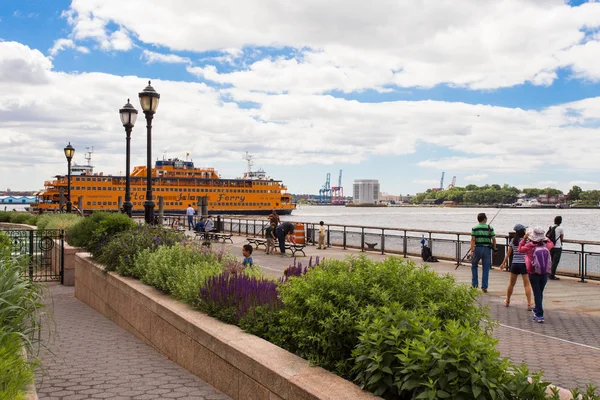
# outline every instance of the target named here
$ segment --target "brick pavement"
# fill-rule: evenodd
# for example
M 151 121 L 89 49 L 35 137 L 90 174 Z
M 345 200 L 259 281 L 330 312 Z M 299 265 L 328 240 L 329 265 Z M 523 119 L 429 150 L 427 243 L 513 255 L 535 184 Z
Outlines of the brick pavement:
M 524 292 L 521 280 L 517 282 L 511 302 L 511 306 L 507 308 L 503 306 L 509 274 L 496 269 L 491 270 L 488 293 L 480 295 L 478 299 L 481 304 L 489 305 L 492 317 L 500 323 L 493 333 L 499 340 L 498 348 L 502 355 L 514 361 L 527 363 L 532 371 L 544 371 L 544 378 L 559 386 L 567 388 L 583 387 L 590 382 L 600 387 L 600 369 L 597 361 L 600 357 L 600 282 L 579 283 L 574 279 L 563 278 L 559 281 L 549 281 L 545 293 L 544 305 L 546 320 L 545 324 L 536 324 L 531 321 L 531 313 L 527 311 Z M 318 256 L 337 259 L 343 259 L 349 255 L 365 254 L 372 259 L 381 260 L 387 257 L 375 252 L 361 252 L 357 250 L 343 250 L 334 246 L 322 252 L 311 246 L 307 246 L 305 250 L 307 256 L 296 259 L 307 264 L 310 257 Z M 275 255 L 267 256 L 262 249 L 253 253 L 254 262 L 262 267 L 269 276 L 280 277 L 285 267 L 293 262 L 292 258 L 285 259 Z M 431 263 L 431 267 L 440 273 L 449 273 L 455 276 L 457 282 L 470 284 L 471 274 L 469 266 L 462 266 L 455 270 L 455 264 L 448 262 Z M 221 248 L 241 257 L 241 246 L 245 243 L 245 237 L 233 236 L 234 244 L 217 244 L 214 248 Z M 543 351 L 533 351 L 533 344 L 543 349 Z M 410 258 L 417 263 L 423 263 L 420 259 Z
M 53 312 L 53 316 L 50 329 L 54 331 L 51 337 L 49 348 L 41 351 L 42 370 L 36 375 L 36 386 L 39 398 L 43 400 L 114 399 L 139 399 L 224 400 L 230 398 L 171 361 L 161 354 L 78 300 L 74 298 L 74 288 L 57 285 L 49 285 L 47 303 Z

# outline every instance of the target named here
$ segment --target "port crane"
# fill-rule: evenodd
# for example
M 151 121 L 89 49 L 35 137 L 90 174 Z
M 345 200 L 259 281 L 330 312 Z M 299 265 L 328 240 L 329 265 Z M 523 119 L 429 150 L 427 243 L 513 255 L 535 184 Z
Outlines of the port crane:
M 331 204 L 341 205 L 345 204 L 345 200 L 344 195 L 342 184 L 342 170 L 340 169 L 339 173 L 338 184 L 337 186 L 333 186 L 331 189 L 331 196 L 332 194 Z
M 326 177 L 326 181 L 325 183 L 319 191 L 319 203 L 326 204 L 331 203 L 331 195 L 332 195 L 330 183 L 331 174 L 327 173 Z

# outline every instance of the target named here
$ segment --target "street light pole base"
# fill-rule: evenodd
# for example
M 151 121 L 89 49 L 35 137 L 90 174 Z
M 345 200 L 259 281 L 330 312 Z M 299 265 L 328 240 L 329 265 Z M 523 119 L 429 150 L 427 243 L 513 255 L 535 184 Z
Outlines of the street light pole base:
M 132 210 L 133 206 L 131 202 L 129 201 L 125 201 L 123 204 L 123 211 L 130 217 L 132 217 Z
M 66 213 L 71 213 L 72 211 L 72 203 L 71 201 L 67 201 L 66 204 Z
M 146 200 L 144 203 L 145 215 L 145 222 L 148 224 L 154 224 L 154 211 L 155 205 L 154 201 L 150 200 Z

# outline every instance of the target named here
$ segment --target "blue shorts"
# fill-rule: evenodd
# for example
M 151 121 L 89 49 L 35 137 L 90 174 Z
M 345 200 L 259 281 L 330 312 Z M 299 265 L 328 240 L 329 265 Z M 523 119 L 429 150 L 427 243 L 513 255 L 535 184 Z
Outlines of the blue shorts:
M 528 273 L 526 268 L 526 264 L 522 263 L 513 263 L 510 268 L 510 272 L 514 274 L 520 275 L 524 275 Z

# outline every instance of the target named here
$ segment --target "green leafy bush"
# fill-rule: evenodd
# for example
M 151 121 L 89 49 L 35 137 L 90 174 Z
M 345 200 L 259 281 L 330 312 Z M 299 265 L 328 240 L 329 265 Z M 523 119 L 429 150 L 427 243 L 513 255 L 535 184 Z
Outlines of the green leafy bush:
M 136 223 L 125 214 L 102 212 L 97 212 L 88 217 L 82 218 L 67 230 L 67 240 L 69 244 L 75 247 L 81 247 L 91 252 L 95 257 L 99 256 L 103 249 L 103 246 L 108 243 L 111 236 L 115 234 L 134 227 Z
M 26 212 L 16 212 L 5 212 L 9 220 L 1 222 L 8 222 L 16 224 L 26 224 L 35 225 L 36 219 L 37 221 L 37 216 Z
M 405 310 L 418 310 L 444 320 L 454 319 L 472 326 L 488 327 L 482 320 L 489 315 L 475 301 L 476 291 L 463 285 L 457 285 L 452 276 L 441 276 L 426 267 L 417 267 L 410 261 L 391 257 L 382 262 L 374 262 L 362 256 L 344 261 L 328 260 L 320 267 L 310 269 L 301 277 L 293 277 L 280 287 L 280 296 L 283 306 L 278 312 L 276 323 L 266 325 L 261 322 L 268 317 L 259 313 L 256 326 L 252 326 L 252 321 L 245 321 L 244 326 L 256 334 L 296 354 L 341 376 L 349 377 L 353 364 L 351 360 L 352 352 L 358 342 L 358 327 L 362 311 L 369 306 L 378 307 L 395 302 L 400 303 Z
M 12 214 L 12 212 L 4 211 L 0 211 L 0 222 L 10 222 L 10 214 Z
M 155 250 L 147 249 L 141 252 L 135 259 L 134 275 L 138 276 L 143 282 L 189 304 L 195 304 L 200 289 L 210 277 L 218 275 L 222 272 L 222 266 L 212 253 L 190 246 L 175 245 L 171 247 L 161 246 Z
M 91 239 L 86 248 L 95 258 L 100 257 L 106 246 L 113 236 L 121 232 L 127 231 L 137 226 L 137 225 L 127 214 L 119 213 L 108 213 L 98 224 Z
M 444 322 L 439 318 L 419 311 L 407 310 L 397 303 L 377 308 L 369 307 L 359 325 L 360 334 L 358 343 L 352 354 L 355 362 L 353 369 L 354 378 L 363 388 L 387 399 L 411 398 L 416 399 L 546 399 L 545 390 L 550 383 L 540 382 L 540 375 L 534 375 L 532 383 L 528 381 L 529 372 L 525 366 L 516 367 L 506 359 L 501 359 L 496 347 L 497 341 L 478 328 L 452 320 Z
M 68 230 L 72 226 L 79 222 L 83 217 L 76 214 L 56 213 L 48 213 L 39 216 L 36 224 L 39 229 L 57 229 Z
M 140 278 L 134 271 L 135 264 L 134 263 L 135 256 L 145 249 L 149 249 L 154 250 L 160 246 L 165 246 L 169 247 L 179 243 L 184 240 L 185 234 L 178 232 L 163 227 L 159 225 L 145 225 L 138 225 L 129 230 L 118 233 L 111 237 L 105 247 L 103 252 L 98 257 L 98 261 L 104 265 L 106 271 L 118 271 L 119 274 L 127 276 L 134 276 Z

